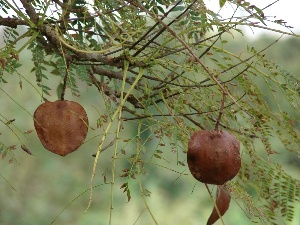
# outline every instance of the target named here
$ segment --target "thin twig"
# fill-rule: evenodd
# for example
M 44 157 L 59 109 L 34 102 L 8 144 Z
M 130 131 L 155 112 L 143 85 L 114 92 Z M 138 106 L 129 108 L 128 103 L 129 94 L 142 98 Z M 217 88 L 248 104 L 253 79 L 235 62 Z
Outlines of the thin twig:
M 114 138 L 109 144 L 102 148 L 101 147 L 101 152 L 105 151 L 107 149 L 110 147 L 116 142 L 117 138 Z M 96 153 L 95 153 L 91 155 L 94 157 L 96 157 Z
M 153 117 L 164 117 L 175 116 L 171 114 L 155 114 L 153 115 L 143 115 L 132 118 L 123 118 L 124 121 L 135 120 L 143 119 Z M 177 116 L 186 116 L 197 115 L 206 114 L 218 111 L 220 110 L 209 110 L 207 111 L 200 112 L 186 113 L 181 113 L 175 115 Z M 224 105 L 224 109 L 229 107 L 233 105 L 237 102 L 241 100 L 246 94 L 245 92 L 240 98 L 235 101 L 234 101 L 229 104 L 225 106 Z M 135 111 L 129 110 L 131 111 L 125 110 L 135 115 Z M 197 109 L 191 105 L 188 106 L 197 111 Z
M 215 128 L 215 130 L 218 130 L 218 127 L 223 114 L 225 102 L 227 92 L 223 92 L 222 99 L 221 103 L 218 117 L 216 121 Z
M 216 34 L 211 36 L 204 39 L 202 39 L 194 43 L 193 45 L 196 46 L 209 40 L 215 37 L 219 37 L 220 36 L 225 32 L 226 32 L 225 28 L 224 30 Z M 171 52 L 166 53 L 155 58 L 156 59 L 162 58 L 168 56 L 168 55 L 180 52 L 186 49 L 185 47 L 181 47 L 181 48 L 176 49 Z M 201 58 L 200 56 L 199 58 Z M 206 50 L 205 51 L 206 53 Z
M 144 40 L 147 35 L 153 31 L 155 27 L 160 23 L 158 22 L 156 22 L 141 38 L 134 43 L 133 42 L 132 46 L 128 49 L 131 50 L 143 40 Z M 152 41 L 158 37 L 157 35 L 153 38 L 145 45 L 138 51 L 135 54 L 136 56 L 150 44 L 151 44 Z M 183 0 L 179 0 L 172 8 L 163 15 L 162 19 L 164 19 L 179 3 Z M 160 35 L 159 33 L 158 35 Z
M 183 116 L 194 124 L 200 128 L 204 130 L 205 129 L 199 122 L 195 120 L 191 117 L 188 115 L 183 115 Z

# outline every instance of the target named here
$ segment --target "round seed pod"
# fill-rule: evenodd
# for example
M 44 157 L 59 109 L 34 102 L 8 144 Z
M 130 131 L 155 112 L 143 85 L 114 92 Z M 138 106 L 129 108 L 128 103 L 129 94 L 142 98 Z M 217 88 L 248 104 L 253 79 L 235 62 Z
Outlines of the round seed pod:
M 61 101 L 59 100 L 54 102 L 47 101 L 42 104 L 35 110 L 34 115 L 34 125 L 37 132 L 39 138 L 44 147 L 48 150 L 54 153 L 59 155 L 64 156 L 76 150 L 81 146 L 85 139 L 87 134 L 88 128 L 88 118 L 86 113 L 83 107 L 79 104 L 75 102 L 65 100 Z
M 235 177 L 239 171 L 241 167 L 240 148 L 240 142 L 231 134 L 225 131 L 214 130 L 210 131 L 206 130 L 201 130 L 194 133 L 191 137 L 188 144 L 187 160 L 190 171 L 194 178 L 203 183 L 221 185 Z

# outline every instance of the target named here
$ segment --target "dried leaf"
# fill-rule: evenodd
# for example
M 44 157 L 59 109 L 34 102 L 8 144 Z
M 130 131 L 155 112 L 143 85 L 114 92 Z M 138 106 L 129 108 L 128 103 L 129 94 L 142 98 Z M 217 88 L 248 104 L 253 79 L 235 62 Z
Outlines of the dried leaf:
M 128 184 L 127 182 L 123 184 L 122 184 L 120 188 L 120 189 L 125 188 L 125 191 Z
M 145 189 L 144 190 L 143 192 L 145 196 L 150 197 L 151 196 L 151 192 L 149 190 Z
M 19 61 L 19 55 L 14 52 L 11 52 L 11 56 L 15 59 Z
M 29 134 L 33 132 L 35 130 L 28 130 L 23 133 L 25 134 Z
M 128 177 L 129 174 L 130 173 L 126 172 L 121 175 L 119 176 L 122 177 Z
M 2 152 L 2 159 L 4 159 L 6 157 L 7 153 L 8 152 L 4 152 L 3 154 Z
M 223 189 L 225 189 L 223 185 L 219 185 L 217 189 L 216 204 L 218 209 L 221 216 L 223 216 L 227 210 L 228 210 L 231 198 L 227 191 Z M 208 220 L 207 225 L 211 225 L 213 224 L 220 218 L 218 213 L 215 207 L 214 208 Z
M 12 120 L 9 120 L 4 124 L 8 125 L 15 121 L 15 119 L 10 119 Z
M 154 154 L 154 157 L 160 159 L 161 159 L 161 156 L 157 154 Z
M 3 70 L 4 69 L 6 68 L 6 60 L 2 58 L 0 58 L 0 62 Z
M 182 161 L 178 161 L 177 163 L 182 166 L 186 166 L 185 165 Z
M 16 145 L 12 145 L 7 148 L 10 150 L 15 150 L 16 149 Z
M 127 191 L 127 195 L 128 203 L 131 199 L 131 196 L 129 188 Z
M 21 147 L 24 151 L 30 155 L 33 155 L 31 151 L 24 145 L 21 145 Z

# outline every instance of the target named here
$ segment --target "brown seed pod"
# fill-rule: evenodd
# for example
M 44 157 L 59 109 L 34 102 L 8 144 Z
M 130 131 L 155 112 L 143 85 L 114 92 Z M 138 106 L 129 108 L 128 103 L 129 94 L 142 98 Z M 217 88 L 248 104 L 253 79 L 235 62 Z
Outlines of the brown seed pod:
M 227 191 L 225 191 L 223 186 L 218 186 L 217 190 L 216 201 L 216 205 L 218 209 L 219 210 L 217 211 L 215 207 L 214 207 L 212 212 L 208 220 L 207 225 L 211 225 L 215 223 L 220 217 L 219 214 L 220 213 L 221 216 L 223 216 L 226 212 L 228 210 L 231 198 Z M 220 212 L 218 214 L 218 211 Z
M 54 153 L 59 155 L 64 156 L 74 151 L 80 147 L 84 141 L 86 137 L 88 129 L 88 118 L 86 113 L 83 107 L 79 104 L 75 102 L 66 100 L 62 101 L 59 100 L 54 102 L 47 101 L 39 106 L 34 113 L 34 125 L 37 132 L 39 138 L 44 147 L 48 150 Z
M 188 145 L 187 160 L 190 171 L 194 178 L 201 182 L 211 184 L 221 185 L 235 177 L 239 171 L 241 166 L 241 160 L 239 152 L 240 150 L 240 143 L 234 136 L 229 133 L 225 131 L 214 130 L 210 131 L 206 130 L 200 130 L 192 135 L 189 141 Z

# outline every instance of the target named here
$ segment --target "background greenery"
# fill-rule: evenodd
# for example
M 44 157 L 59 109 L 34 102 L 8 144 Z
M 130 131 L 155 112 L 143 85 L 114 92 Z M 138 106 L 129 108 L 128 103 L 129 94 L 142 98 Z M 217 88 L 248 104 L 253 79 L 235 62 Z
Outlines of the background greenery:
M 97 147 L 98 142 L 97 115 L 105 110 L 99 97 L 99 93 L 96 88 L 91 88 L 82 83 L 80 87 L 82 91 L 80 97 L 74 97 L 68 90 L 66 99 L 78 101 L 87 111 L 91 125 L 94 130 L 90 129 L 85 144 L 77 151 L 65 157 L 54 155 L 43 148 L 35 132 L 25 134 L 24 143 L 34 154 L 29 156 L 17 145 L 12 155 L 6 155 L 0 162 L 1 179 L 0 204 L 0 225 L 7 225 L 18 224 L 23 225 L 42 224 L 50 224 L 55 220 L 53 224 L 74 225 L 80 225 L 84 224 L 97 225 L 107 224 L 109 215 L 110 185 L 103 184 L 103 177 L 99 176 L 95 182 L 94 197 L 91 208 L 84 214 L 88 202 L 90 177 L 94 159 L 92 155 Z M 152 193 L 151 198 L 147 198 L 148 203 L 159 224 L 174 225 L 204 224 L 212 210 L 212 203 L 203 185 L 195 181 L 189 173 L 186 165 L 179 168 L 172 162 L 176 157 L 172 151 L 172 146 L 161 144 L 160 138 L 153 136 L 151 141 L 147 141 L 147 149 L 161 149 L 162 153 L 164 168 L 153 165 L 148 168 L 151 172 L 142 177 L 144 187 Z M 23 82 L 21 91 L 18 76 L 5 74 L 4 79 L 9 76 L 10 82 L 1 86 L 2 91 L 0 101 L 2 117 L 16 120 L 10 125 L 18 127 L 21 131 L 34 130 L 32 115 L 37 106 L 42 103 L 40 96 L 30 83 Z M 141 198 L 138 182 L 133 180 L 129 183 L 131 192 L 131 201 L 127 203 L 127 196 L 120 187 L 127 179 L 119 176 L 116 181 L 114 217 L 113 224 L 152 224 L 152 220 L 146 210 Z M 266 52 L 267 58 L 279 65 L 286 68 L 300 79 L 300 53 L 300 40 L 295 38 L 283 38 Z M 271 154 L 272 160 L 279 162 L 292 177 L 299 178 L 300 164 L 299 155 L 289 153 L 282 149 L 275 138 L 272 142 L 276 147 L 279 154 Z M 247 216 L 235 201 L 232 201 L 230 209 L 224 217 L 225 224 L 246 224 L 250 223 Z M 28 79 L 36 75 L 31 72 L 32 66 L 29 52 L 23 51 L 20 56 L 23 66 L 20 75 Z M 246 43 L 250 46 L 264 47 L 276 39 L 276 37 L 264 35 L 252 41 L 249 36 Z M 237 37 L 228 44 L 228 48 L 233 51 L 246 52 L 245 40 Z M 6 127 L 2 126 L 0 139 L 12 144 L 18 144 L 17 137 Z M 60 81 L 59 77 L 48 82 L 51 88 L 49 100 L 57 100 L 55 88 Z M 100 159 L 99 166 L 96 171 L 101 175 L 110 166 L 108 161 Z M 300 207 L 297 203 L 293 222 L 289 225 L 300 225 Z M 134 122 L 125 126 L 126 133 L 130 136 L 136 132 L 137 126 Z M 271 106 L 273 99 L 266 92 L 265 99 Z M 108 149 L 101 157 L 106 158 L 111 154 Z M 172 169 L 183 172 L 183 176 L 170 170 Z M 265 151 L 261 146 L 257 143 L 258 151 Z M 185 153 L 178 157 L 185 161 Z M 284 96 L 277 100 L 284 103 Z M 130 142 L 124 149 L 131 149 Z M 11 99 L 9 95 L 13 95 L 15 99 Z M 218 220 L 217 225 L 222 223 Z

